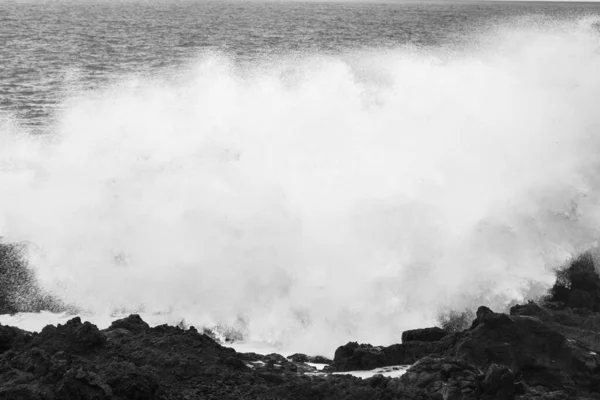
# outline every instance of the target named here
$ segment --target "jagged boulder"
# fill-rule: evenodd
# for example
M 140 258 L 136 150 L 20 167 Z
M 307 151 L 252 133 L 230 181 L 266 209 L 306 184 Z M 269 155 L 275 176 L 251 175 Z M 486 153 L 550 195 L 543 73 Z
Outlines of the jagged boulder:
M 600 312 L 600 277 L 595 269 L 594 258 L 590 252 L 586 252 L 573 260 L 567 267 L 557 272 L 557 280 L 550 292 L 549 299 L 551 301 L 562 302 L 572 308 L 584 308 L 596 312 Z
M 432 327 L 430 328 L 417 329 L 405 331 L 402 334 L 402 343 L 406 343 L 412 341 L 433 342 L 441 340 L 450 333 L 438 327 Z
M 547 302 L 540 304 L 530 302 L 527 304 L 514 306 L 510 310 L 510 315 L 513 316 L 535 318 L 541 320 L 552 329 L 564 335 L 568 340 L 579 343 L 590 351 L 596 352 L 600 353 L 600 313 L 595 313 L 585 309 L 574 309 Z
M 101 400 L 113 398 L 113 393 L 110 387 L 102 379 L 99 375 L 90 368 L 84 368 L 82 365 L 68 370 L 63 377 L 58 383 L 56 389 L 56 393 L 60 399 L 69 400 L 88 399 Z
M 106 331 L 110 331 L 118 329 L 125 329 L 134 334 L 138 334 L 143 332 L 150 328 L 148 324 L 137 314 L 132 314 L 127 317 L 115 321 L 114 320 Z
M 163 325 L 151 328 L 136 314 L 114 322 L 107 330 L 99 331 L 96 326 L 75 317 L 63 325 L 45 327 L 38 335 L 0 325 L 0 399 L 116 399 L 237 399 L 241 398 L 342 399 L 505 400 L 600 398 L 600 316 L 597 312 L 597 275 L 585 259 L 573 265 L 567 283 L 555 285 L 556 296 L 540 304 L 530 303 L 513 307 L 510 315 L 496 313 L 486 307 L 480 307 L 469 329 L 450 333 L 439 328 L 428 328 L 404 332 L 402 345 L 380 346 L 351 342 L 337 349 L 332 364 L 326 371 L 362 370 L 394 365 L 413 364 L 401 378 L 387 378 L 379 374 L 364 380 L 348 375 L 334 375 L 320 372 L 305 363 L 318 360 L 300 353 L 286 358 L 278 354 L 237 353 L 195 329 Z
M 75 317 L 63 325 L 60 324 L 56 327 L 49 325 L 42 329 L 39 335 L 35 336 L 32 342 L 33 344 L 50 352 L 63 351 L 71 352 L 75 354 L 88 352 L 101 349 L 106 345 L 106 338 L 99 330 L 96 326 L 88 322 L 82 323 L 80 317 Z
M 405 391 L 410 394 L 410 398 L 455 400 L 480 399 L 480 383 L 483 379 L 483 374 L 477 367 L 460 359 L 452 357 L 439 357 L 427 356 L 420 360 L 408 369 L 406 373 L 399 378 L 400 384 L 403 385 Z
M 307 356 L 306 354 L 300 353 L 296 353 L 287 357 L 290 361 L 308 363 L 326 364 L 330 364 L 333 362 L 332 360 L 322 356 Z
M 428 342 L 414 341 L 403 344 L 396 344 L 388 346 L 373 346 L 369 344 L 359 344 L 355 342 L 350 342 L 336 350 L 332 364 L 325 368 L 329 371 L 339 371 L 368 370 L 380 367 L 399 365 L 409 365 L 428 355 L 443 354 L 450 342 Z
M 137 400 L 142 400 L 154 398 L 160 386 L 158 378 L 154 369 L 146 366 L 138 367 L 130 362 L 123 361 L 119 362 L 110 362 L 104 369 L 102 373 L 103 380 L 115 395 L 126 399 Z
M 0 354 L 11 349 L 18 344 L 24 344 L 28 342 L 32 339 L 32 335 L 28 332 L 22 330 L 18 328 L 9 326 L 4 326 L 0 324 Z
M 382 347 L 376 347 L 369 344 L 359 344 L 356 342 L 350 342 L 345 345 L 340 347 L 335 351 L 333 365 L 336 371 L 341 371 L 364 370 L 373 369 L 381 366 L 388 365 L 388 358 Z
M 508 315 L 501 313 L 496 313 L 487 307 L 482 306 L 478 308 L 476 314 L 476 318 L 472 324 L 471 329 L 473 329 L 480 325 L 485 324 L 487 328 L 492 328 L 505 326 L 509 326 L 513 322 Z
M 309 362 L 309 358 L 306 354 L 300 353 L 296 353 L 286 357 L 290 360 L 296 362 L 301 362 L 305 363 Z
M 487 370 L 484 378 L 480 385 L 481 399 L 498 400 L 511 400 L 515 398 L 515 376 L 511 369 L 505 366 L 495 364 L 491 364 Z
M 572 387 L 574 378 L 589 382 L 583 390 L 589 390 L 591 383 L 589 375 L 592 371 L 585 365 L 586 361 L 583 357 L 583 350 L 573 342 L 568 341 L 566 337 L 546 323 L 537 318 L 518 316 L 508 317 L 507 315 L 494 313 L 490 310 L 482 307 L 477 311 L 478 319 L 473 323 L 473 328 L 465 333 L 458 342 L 456 348 L 456 355 L 476 365 L 481 366 L 496 364 L 505 366 L 518 375 L 531 386 L 540 386 L 546 388 L 550 391 Z

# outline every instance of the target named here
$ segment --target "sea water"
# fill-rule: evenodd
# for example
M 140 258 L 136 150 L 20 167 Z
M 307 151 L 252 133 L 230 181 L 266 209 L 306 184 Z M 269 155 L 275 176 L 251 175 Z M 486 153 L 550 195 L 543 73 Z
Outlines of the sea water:
M 42 287 L 78 310 L 82 317 L 106 328 L 112 319 L 138 312 L 151 324 L 167 323 L 213 328 L 251 346 L 332 356 L 336 347 L 350 340 L 383 345 L 399 342 L 402 330 L 434 325 L 440 313 L 486 305 L 500 311 L 513 302 L 540 295 L 553 282 L 553 268 L 597 242 L 600 225 L 600 110 L 600 3 L 400 2 L 391 3 L 319 2 L 229 2 L 37 1 L 0 2 L 0 234 L 5 242 L 26 244 L 26 258 Z M 45 324 L 68 320 L 70 313 L 0 316 L 0 321 L 38 331 Z

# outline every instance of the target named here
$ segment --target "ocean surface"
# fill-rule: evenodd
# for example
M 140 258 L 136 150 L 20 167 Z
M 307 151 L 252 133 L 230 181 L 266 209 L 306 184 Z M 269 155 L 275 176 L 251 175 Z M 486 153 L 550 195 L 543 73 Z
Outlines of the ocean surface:
M 349 2 L 103 1 L 39 1 L 0 1 L 0 235 L 5 241 L 27 243 L 27 258 L 43 287 L 98 322 L 133 311 L 146 315 L 154 322 L 185 323 L 234 331 L 246 340 L 286 349 L 331 355 L 336 346 L 351 340 L 383 344 L 398 342 L 402 330 L 434 324 L 439 314 L 485 304 L 501 310 L 509 304 L 541 294 L 553 280 L 553 269 L 600 238 L 600 173 L 600 3 L 492 2 L 402 2 L 381 4 Z M 13 319 L 26 327 L 57 319 L 45 314 Z
M 524 27 L 539 21 L 573 19 L 599 15 L 600 4 L 593 3 L 501 2 L 394 2 L 386 4 L 335 2 L 331 3 L 282 1 L 274 2 L 184 1 L 40 1 L 1 2 L 0 6 L 1 110 L 10 112 L 26 124 L 44 127 L 65 98 L 75 90 L 88 90 L 101 87 L 122 79 L 124 75 L 149 76 L 177 71 L 206 54 L 224 54 L 236 65 L 243 65 L 286 57 L 321 56 L 338 56 L 349 52 L 390 49 L 406 46 L 426 47 L 444 47 L 454 51 L 474 46 L 482 39 L 481 34 L 504 24 Z

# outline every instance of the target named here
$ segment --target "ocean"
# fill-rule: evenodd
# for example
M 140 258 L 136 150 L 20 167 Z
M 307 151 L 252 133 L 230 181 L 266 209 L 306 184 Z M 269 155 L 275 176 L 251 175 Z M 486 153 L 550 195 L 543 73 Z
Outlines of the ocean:
M 397 343 L 403 330 L 435 324 L 440 313 L 486 305 L 502 312 L 508 305 L 541 295 L 554 280 L 554 269 L 579 252 L 595 245 L 600 235 L 600 178 L 600 3 L 496 2 L 360 2 L 78 1 L 1 1 L 0 7 L 0 234 L 5 242 L 26 244 L 26 257 L 42 287 L 74 307 L 88 320 L 107 325 L 110 318 L 137 311 L 151 322 L 214 327 L 235 334 L 243 341 L 287 351 L 329 355 L 348 339 L 377 344 Z M 69 317 L 64 314 L 42 313 L 0 317 L 0 321 L 34 329 Z

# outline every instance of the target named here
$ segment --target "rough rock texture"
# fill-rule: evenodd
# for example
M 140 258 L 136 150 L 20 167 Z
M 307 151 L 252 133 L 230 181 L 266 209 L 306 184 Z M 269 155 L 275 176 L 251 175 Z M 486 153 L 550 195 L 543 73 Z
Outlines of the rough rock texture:
M 596 312 L 600 312 L 600 283 L 594 263 L 592 254 L 587 252 L 578 257 L 571 263 L 569 267 L 561 271 L 557 272 L 557 280 L 550 293 L 550 300 L 564 303 L 571 308 L 582 308 Z
M 441 340 L 450 333 L 438 327 L 433 327 L 431 328 L 418 329 L 406 331 L 402 333 L 402 343 L 406 343 L 412 341 L 433 342 Z
M 475 399 L 479 398 L 480 386 L 482 373 L 478 368 L 457 358 L 451 357 L 435 357 L 427 356 L 420 360 L 415 364 L 399 379 L 400 383 L 411 396 L 413 398 L 432 398 L 455 399 Z
M 486 307 L 480 307 L 470 328 L 458 333 L 448 333 L 440 329 L 431 328 L 404 332 L 402 345 L 379 347 L 352 342 L 338 348 L 329 370 L 344 371 L 412 363 L 419 359 L 395 385 L 414 398 L 467 399 L 473 398 L 506 399 L 518 398 L 527 399 L 600 398 L 600 314 L 596 305 L 600 305 L 600 279 L 595 269 L 591 256 L 585 254 L 572 262 L 569 267 L 560 273 L 548 299 L 538 304 L 532 302 L 513 307 L 509 315 L 494 312 Z M 467 375 L 457 375 L 452 381 L 444 370 L 470 371 L 476 375 L 476 385 L 467 384 Z
M 438 342 L 415 341 L 384 347 L 350 343 L 337 349 L 332 369 L 373 368 L 415 358 L 418 352 L 425 354 L 401 378 L 387 378 L 379 375 L 363 380 L 351 376 L 320 373 L 304 362 L 315 359 L 301 354 L 292 355 L 289 359 L 277 354 L 238 353 L 221 345 L 192 327 L 188 330 L 165 325 L 150 328 L 137 314 L 114 322 L 107 330 L 101 331 L 91 324 L 74 318 L 63 325 L 46 327 L 37 335 L 12 327 L 0 326 L 0 399 L 281 399 L 535 399 L 600 398 L 598 393 L 600 376 L 597 356 L 586 346 L 570 340 L 537 317 L 499 314 L 481 306 L 471 329 L 444 337 Z M 553 310 L 529 304 L 516 309 L 545 315 L 552 322 Z
M 328 376 L 302 362 L 293 362 L 278 354 L 261 355 L 252 353 L 242 354 L 221 345 L 192 327 L 188 330 L 165 325 L 150 328 L 138 315 L 115 321 L 106 331 L 99 331 L 96 326 L 75 317 L 63 325 L 47 326 L 39 334 L 25 332 L 14 327 L 0 326 L 0 400 L 39 399 L 72 400 L 79 399 L 318 399 L 324 398 L 373 399 L 389 399 L 403 396 L 399 389 L 379 386 L 369 379 L 363 380 L 350 376 Z
M 143 332 L 150 328 L 148 324 L 137 314 L 133 314 L 126 318 L 120 319 L 112 322 L 110 326 L 106 331 L 111 332 L 117 330 L 126 330 L 133 334 L 138 334 Z
M 329 370 L 344 371 L 356 369 L 368 369 L 405 363 L 416 358 L 420 359 L 393 385 L 399 392 L 412 398 L 435 399 L 461 399 L 600 398 L 600 358 L 597 354 L 598 343 L 593 340 L 599 331 L 594 331 L 596 325 L 592 322 L 592 329 L 581 329 L 587 323 L 584 317 L 578 318 L 578 313 L 566 308 L 552 309 L 531 303 L 527 305 L 514 307 L 512 315 L 496 313 L 485 307 L 480 307 L 471 328 L 462 332 L 446 335 L 440 341 L 426 342 L 417 341 L 385 347 L 378 347 L 352 342 L 338 348 L 335 354 L 334 361 Z M 555 321 L 566 320 L 566 315 L 573 326 L 564 326 Z
M 352 342 L 338 348 L 326 372 L 319 372 L 306 362 L 327 362 L 331 360 L 298 354 L 286 358 L 278 354 L 239 353 L 218 343 L 211 337 L 192 328 L 186 329 L 164 325 L 151 328 L 137 314 L 115 321 L 103 332 L 93 325 L 75 317 L 63 325 L 45 327 L 40 333 L 29 333 L 14 327 L 0 326 L 0 400 L 149 399 L 153 400 L 230 399 L 336 399 L 527 400 L 600 399 L 600 319 L 596 299 L 600 299 L 600 279 L 586 258 L 579 258 L 559 279 L 547 301 L 514 306 L 509 315 L 494 312 L 486 307 L 480 307 L 470 327 L 460 332 L 449 333 L 439 328 L 429 328 L 404 332 L 403 343 L 384 347 Z M 413 364 L 401 378 L 391 378 L 378 375 L 365 379 L 331 373 L 401 364 Z
M 332 363 L 332 360 L 322 356 L 308 356 L 305 354 L 300 353 L 296 353 L 287 357 L 290 361 L 307 363 L 330 364 Z
M 376 347 L 369 344 L 359 344 L 356 342 L 350 342 L 345 345 L 338 348 L 335 353 L 333 362 L 328 370 L 337 371 L 367 370 L 385 366 L 402 365 L 410 365 L 428 355 L 445 354 L 451 349 L 457 339 L 452 333 L 451 335 L 444 335 L 441 340 L 435 341 L 426 341 L 412 340 L 405 343 L 391 345 L 386 347 L 380 346 Z

